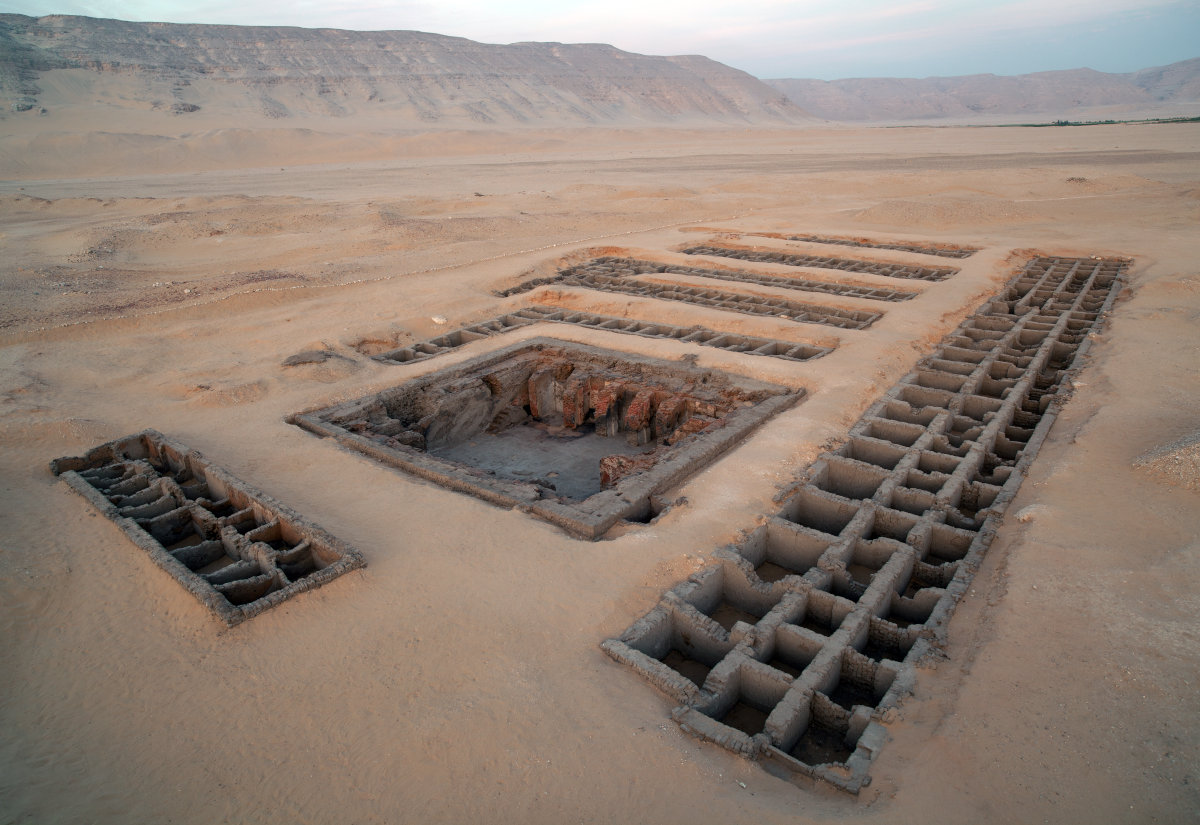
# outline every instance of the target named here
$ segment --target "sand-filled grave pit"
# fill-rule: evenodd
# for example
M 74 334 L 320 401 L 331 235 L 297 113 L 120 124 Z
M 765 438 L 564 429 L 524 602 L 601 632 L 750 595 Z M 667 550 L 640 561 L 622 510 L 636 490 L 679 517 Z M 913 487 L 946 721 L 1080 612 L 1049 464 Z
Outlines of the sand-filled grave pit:
M 745 438 L 754 427 L 800 399 L 802 392 L 725 372 L 545 338 L 536 337 L 357 400 L 292 416 L 291 422 L 387 464 L 500 505 L 518 507 L 586 538 L 597 538 L 620 521 L 648 522 L 664 507 L 659 496 Z

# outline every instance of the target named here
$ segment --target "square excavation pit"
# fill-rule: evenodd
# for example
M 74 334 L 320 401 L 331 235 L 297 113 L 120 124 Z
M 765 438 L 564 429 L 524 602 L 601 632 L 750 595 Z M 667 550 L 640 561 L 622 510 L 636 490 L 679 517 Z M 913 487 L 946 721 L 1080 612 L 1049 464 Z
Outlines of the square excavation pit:
M 297 594 L 319 586 L 365 563 L 362 555 L 280 503 L 209 462 L 203 456 L 151 429 L 97 446 L 83 456 L 52 460 L 51 469 L 125 532 L 127 536 L 227 625 L 234 626 Z
M 659 513 L 658 496 L 744 439 L 758 425 L 799 400 L 801 392 L 724 372 L 538 337 L 354 401 L 291 416 L 291 422 L 394 467 L 497 504 L 522 509 L 584 538 L 596 539 L 620 521 L 646 522 Z

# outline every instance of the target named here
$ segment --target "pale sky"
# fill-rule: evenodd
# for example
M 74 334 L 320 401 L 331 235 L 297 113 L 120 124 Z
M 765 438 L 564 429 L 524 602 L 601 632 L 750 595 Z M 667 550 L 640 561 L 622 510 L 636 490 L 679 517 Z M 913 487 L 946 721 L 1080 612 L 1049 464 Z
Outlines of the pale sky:
M 654 55 L 701 54 L 763 78 L 921 77 L 987 73 L 1006 75 L 1083 67 L 1122 73 L 1200 56 L 1200 0 L 828 0 L 607 0 L 598 3 L 569 0 L 507 0 L 501 3 L 457 0 L 73 0 L 3 0 L 0 10 L 31 15 L 72 14 L 130 20 L 371 30 L 410 29 L 464 37 L 490 44 L 529 41 L 607 43 L 628 51 Z

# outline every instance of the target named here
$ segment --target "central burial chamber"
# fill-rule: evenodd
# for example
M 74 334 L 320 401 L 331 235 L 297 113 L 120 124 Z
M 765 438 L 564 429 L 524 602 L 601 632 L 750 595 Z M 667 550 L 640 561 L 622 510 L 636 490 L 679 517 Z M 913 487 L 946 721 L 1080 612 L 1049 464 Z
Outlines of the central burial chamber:
M 292 416 L 291 422 L 402 470 L 501 505 L 519 507 L 584 538 L 597 538 L 621 521 L 648 522 L 660 509 L 658 496 L 745 438 L 755 426 L 800 399 L 802 392 L 724 372 L 538 337 L 354 401 Z

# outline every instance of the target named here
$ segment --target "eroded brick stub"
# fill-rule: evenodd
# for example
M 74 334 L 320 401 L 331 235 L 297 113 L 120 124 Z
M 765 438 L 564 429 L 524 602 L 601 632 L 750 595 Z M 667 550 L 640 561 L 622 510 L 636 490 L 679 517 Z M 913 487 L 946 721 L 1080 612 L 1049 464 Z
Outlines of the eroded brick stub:
M 1008 507 L 1068 393 L 1066 380 L 1116 295 L 1127 261 L 1042 257 L 1033 261 L 999 294 L 942 341 L 939 348 L 867 410 L 841 447 L 820 457 L 743 542 L 714 552 L 718 562 L 668 591 L 652 611 L 601 647 L 680 703 L 672 715 L 687 730 L 745 755 L 771 762 L 778 773 L 821 778 L 855 794 L 869 781 L 868 768 L 887 735 L 883 723 L 914 684 L 916 664 L 944 643 L 949 615 L 967 588 Z
M 275 500 L 240 481 L 195 452 L 151 429 L 98 446 L 82 457 L 65 457 L 51 461 L 51 469 L 119 526 L 160 567 L 168 572 L 227 625 L 237 624 L 297 594 L 314 588 L 366 563 L 360 554 Z
M 646 521 L 657 508 L 655 497 L 711 461 L 776 412 L 796 402 L 800 394 L 785 388 L 714 370 L 542 338 L 503 348 L 490 354 L 346 404 L 293 416 L 292 422 L 398 468 L 495 503 L 519 507 L 583 537 L 596 538 L 621 520 Z

